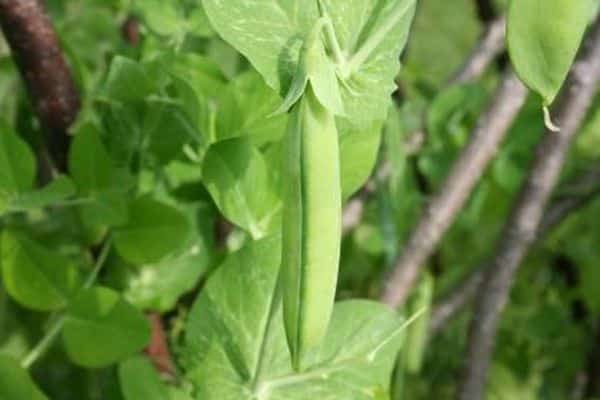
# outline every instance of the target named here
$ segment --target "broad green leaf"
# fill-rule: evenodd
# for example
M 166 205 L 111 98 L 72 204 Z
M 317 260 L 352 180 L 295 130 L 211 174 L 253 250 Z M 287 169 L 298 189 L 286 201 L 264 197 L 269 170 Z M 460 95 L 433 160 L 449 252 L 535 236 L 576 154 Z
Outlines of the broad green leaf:
M 116 56 L 111 63 L 104 87 L 104 92 L 110 101 L 114 101 L 126 103 L 131 102 L 141 101 L 151 94 L 156 91 L 156 86 L 145 69 L 143 65 L 133 60 L 120 56 Z
M 121 390 L 125 400 L 167 400 L 167 392 L 166 385 L 161 381 L 155 368 L 147 357 L 139 356 L 134 356 L 122 362 L 119 366 L 118 372 Z
M 7 356 L 0 355 L 0 399 L 7 400 L 48 400 L 48 398 L 41 392 L 27 372 L 21 368 L 17 361 Z
M 141 13 L 148 27 L 153 31 L 160 35 L 168 36 L 182 34 L 183 28 L 181 11 L 178 6 L 178 2 L 159 0 L 143 0 L 145 1 L 136 2 L 136 6 Z
M 180 211 L 169 205 L 157 201 L 149 197 L 141 197 L 131 203 L 128 211 L 129 217 L 126 224 L 115 228 L 114 235 L 116 249 L 123 258 L 132 263 L 138 265 L 155 262 L 176 251 L 184 245 L 190 233 L 190 227 L 186 218 Z
M 19 194 L 32 189 L 35 177 L 35 159 L 33 153 L 27 144 L 14 132 L 0 120 L 0 214 L 10 205 Z
M 406 42 L 408 31 L 414 12 L 415 0 L 348 0 L 342 8 L 335 0 L 321 0 L 325 12 L 331 17 L 340 49 L 336 52 L 330 36 L 321 42 L 334 54 L 328 63 L 335 67 L 340 81 L 333 83 L 331 78 L 321 75 L 313 76 L 313 85 L 322 103 L 326 93 L 331 93 L 332 85 L 338 85 L 342 95 L 345 114 L 356 124 L 363 125 L 371 121 L 384 119 L 394 86 L 393 80 L 399 69 L 399 55 Z M 203 0 L 205 10 L 217 33 L 248 58 L 270 86 L 283 95 L 287 93 L 297 72 L 302 45 L 316 25 L 320 15 L 317 0 L 260 0 L 256 1 L 232 0 L 225 2 L 218 0 Z M 325 64 L 321 72 L 328 70 Z
M 369 127 L 359 130 L 353 129 L 349 125 L 345 124 L 339 119 L 340 131 L 345 132 L 340 138 L 340 153 L 342 192 L 342 198 L 347 199 L 361 187 L 362 187 L 371 174 L 376 162 L 381 140 L 382 123 L 378 121 L 374 121 Z
M 280 209 L 280 200 L 272 184 L 272 174 L 268 169 L 262 154 L 251 143 L 248 138 L 237 138 L 216 143 L 210 147 L 205 157 L 202 174 L 204 183 L 212 196 L 217 206 L 226 218 L 250 233 L 254 239 L 262 238 L 268 232 L 274 218 Z
M 192 120 L 190 120 L 182 108 L 178 106 L 161 104 L 151 104 L 147 112 L 147 118 L 144 131 L 148 136 L 148 147 L 149 151 L 161 164 L 165 164 L 172 160 L 181 154 L 183 146 L 187 143 L 197 143 L 201 141 L 200 134 L 197 129 Z
M 507 36 L 509 53 L 516 72 L 526 85 L 541 96 L 545 106 L 551 105 L 563 83 L 574 60 L 590 18 L 590 0 L 512 0 L 509 6 L 507 26 Z
M 99 133 L 93 125 L 87 124 L 80 127 L 72 144 L 69 156 L 69 170 L 81 196 L 90 202 L 80 206 L 80 211 L 86 222 L 93 226 L 115 225 L 125 222 L 127 214 L 125 194 L 129 188 L 129 183 L 125 174 L 115 168 L 114 164 L 100 138 Z
M 127 268 L 121 264 L 116 267 L 121 271 L 130 271 L 129 275 L 124 278 L 124 297 L 139 309 L 166 312 L 174 308 L 180 296 L 196 287 L 199 279 L 205 274 L 213 262 L 214 254 L 212 239 L 214 232 L 212 228 L 213 219 L 212 214 L 212 206 L 209 210 L 207 206 L 190 206 L 187 213 L 190 225 L 194 226 L 193 233 L 181 251 L 162 260 L 157 263 L 144 265 L 136 268 Z
M 256 71 L 250 70 L 238 76 L 229 84 L 227 94 L 231 97 L 230 101 L 223 103 L 224 107 L 220 110 L 217 123 L 218 135 L 219 140 L 236 137 L 249 137 L 255 145 L 260 146 L 266 143 L 281 140 L 285 132 L 287 121 L 287 115 L 272 116 L 273 111 L 277 109 L 281 101 L 280 97 L 268 86 Z
M 230 256 L 211 278 L 191 311 L 186 337 L 190 368 L 188 377 L 196 386 L 198 398 L 209 400 L 239 400 L 259 398 L 265 400 L 334 399 L 368 400 L 385 398 L 395 358 L 400 345 L 402 324 L 393 311 L 379 304 L 366 301 L 348 301 L 336 305 L 329 332 L 322 346 L 309 355 L 310 367 L 302 373 L 293 373 L 284 333 L 282 317 L 275 294 L 281 249 L 278 238 L 270 238 L 248 244 L 239 252 Z
M 72 361 L 81 366 L 93 368 L 103 367 L 119 361 L 141 350 L 148 342 L 150 338 L 150 330 L 148 322 L 140 312 L 120 297 L 118 293 L 108 288 L 97 287 L 83 291 L 70 303 L 63 329 L 63 339 L 66 351 Z
M 71 296 L 79 286 L 78 272 L 73 264 L 58 253 L 48 249 L 19 233 L 13 232 L 4 232 L 1 241 L 1 259 L 4 284 L 8 293 L 18 302 L 24 306 L 37 310 L 44 311 L 56 310 L 65 307 Z

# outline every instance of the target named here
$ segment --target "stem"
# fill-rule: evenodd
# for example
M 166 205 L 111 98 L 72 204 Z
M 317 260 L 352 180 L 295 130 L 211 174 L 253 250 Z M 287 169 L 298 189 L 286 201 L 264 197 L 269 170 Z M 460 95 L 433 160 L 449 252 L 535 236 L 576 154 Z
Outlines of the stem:
M 21 362 L 21 366 L 25 369 L 29 369 L 40 357 L 44 355 L 61 331 L 66 321 L 66 315 L 64 312 L 52 325 L 50 329 L 38 343 L 25 357 Z M 111 245 L 111 238 L 109 237 L 105 242 L 93 268 L 83 285 L 81 289 L 89 289 L 94 283 L 107 258 Z

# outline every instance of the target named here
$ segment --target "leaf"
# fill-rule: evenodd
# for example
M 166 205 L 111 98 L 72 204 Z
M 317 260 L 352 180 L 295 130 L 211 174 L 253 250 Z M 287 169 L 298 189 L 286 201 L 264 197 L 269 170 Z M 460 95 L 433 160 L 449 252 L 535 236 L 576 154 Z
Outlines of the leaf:
M 176 7 L 176 3 L 167 1 L 157 0 L 145 0 L 141 2 L 136 2 L 136 6 L 141 13 L 146 23 L 150 29 L 160 35 L 169 36 L 174 35 L 174 36 L 182 34 L 182 28 L 180 10 Z
M 191 311 L 186 334 L 186 348 L 190 366 L 189 378 L 196 386 L 198 398 L 209 400 L 239 400 L 259 398 L 265 400 L 286 400 L 339 398 L 351 400 L 376 399 L 387 391 L 391 372 L 401 340 L 401 322 L 394 312 L 379 304 L 366 301 L 348 301 L 336 305 L 329 332 L 322 346 L 309 354 L 310 367 L 302 373 L 293 373 L 283 327 L 282 317 L 275 292 L 281 251 L 278 237 L 271 237 L 248 245 L 237 253 L 232 254 L 210 279 Z
M 228 94 L 232 99 L 224 104 L 219 114 L 217 123 L 219 140 L 244 136 L 250 138 L 253 144 L 260 146 L 266 143 L 281 140 L 285 132 L 287 121 L 287 115 L 270 116 L 282 101 L 277 93 L 264 83 L 264 81 L 256 71 L 251 70 L 237 76 L 228 86 Z
M 63 339 L 66 351 L 73 362 L 84 367 L 95 368 L 107 366 L 125 358 L 141 350 L 148 342 L 150 338 L 150 330 L 148 322 L 140 312 L 120 297 L 118 293 L 108 288 L 98 287 L 84 290 L 73 300 L 69 307 L 63 329 Z
M 219 209 L 226 218 L 247 231 L 256 239 L 263 237 L 268 233 L 273 219 L 280 209 L 280 200 L 278 195 L 274 190 L 271 174 L 261 153 L 251 143 L 247 138 L 237 138 L 216 143 L 210 147 L 205 157 L 202 174 L 203 181 Z
M 89 225 L 116 225 L 124 222 L 127 217 L 125 194 L 129 187 L 126 176 L 115 168 L 114 164 L 100 138 L 98 130 L 92 124 L 85 124 L 78 130 L 72 143 L 69 158 L 69 170 L 81 196 L 89 200 L 89 204 L 85 204 L 80 207 L 81 214 Z
M 166 384 L 160 378 L 155 367 L 147 357 L 139 356 L 134 356 L 120 363 L 118 372 L 121 390 L 125 400 L 192 400 L 192 398 L 180 389 Z
M 202 276 L 207 273 L 208 269 L 212 264 L 214 256 L 212 237 L 214 233 L 212 227 L 212 206 L 209 210 L 207 206 L 198 207 L 192 206 L 187 214 L 192 223 L 196 225 L 191 238 L 185 245 L 182 251 L 172 255 L 154 264 L 150 264 L 136 268 L 130 275 L 125 277 L 124 292 L 125 298 L 140 309 L 167 312 L 174 308 L 180 296 L 194 288 Z M 117 265 L 118 270 L 126 270 L 123 265 Z
M 24 369 L 20 367 L 19 363 L 8 356 L 0 355 L 0 399 L 13 400 L 48 400 L 48 398 L 41 392 L 32 379 Z
M 341 125 L 339 129 L 344 133 L 340 138 L 340 142 L 342 194 L 342 199 L 347 199 L 360 188 L 361 188 L 370 176 L 375 165 L 381 141 L 381 135 L 382 123 L 378 121 L 374 121 L 371 126 L 361 130 L 353 129 L 349 126 L 345 125 Z M 339 125 L 342 120 L 337 120 Z
M 156 87 L 142 64 L 122 56 L 115 56 L 111 63 L 104 87 L 104 92 L 110 101 L 115 101 L 124 103 L 141 101 L 151 94 L 156 91 Z
M 364 126 L 374 120 L 383 120 L 387 112 L 390 95 L 394 88 L 394 78 L 399 69 L 399 55 L 406 42 L 408 31 L 414 12 L 415 0 L 348 0 L 342 8 L 333 0 L 322 0 L 322 4 L 332 19 L 334 30 L 340 46 L 339 54 L 329 61 L 331 66 L 335 65 L 340 79 L 339 86 L 342 96 L 345 113 L 355 124 Z M 316 0 L 259 0 L 250 2 L 242 0 L 203 0 L 205 10 L 214 28 L 223 38 L 249 59 L 270 86 L 284 96 L 290 88 L 300 62 L 301 48 L 320 16 Z M 331 79 L 326 79 L 319 75 L 319 83 L 312 82 L 317 93 L 331 93 Z M 331 52 L 333 45 L 328 42 L 328 47 Z
M 149 197 L 141 197 L 131 203 L 128 210 L 129 218 L 126 224 L 115 229 L 114 236 L 116 249 L 123 258 L 132 263 L 138 265 L 155 262 L 183 247 L 190 232 L 188 221 L 180 211 L 173 207 L 155 200 Z
M 147 357 L 139 356 L 135 356 L 126 360 L 119 365 L 118 373 L 122 392 L 125 400 L 163 400 L 167 399 L 167 394 L 166 385 L 160 379 L 154 367 Z
M 70 298 L 79 287 L 78 271 L 73 264 L 58 253 L 48 249 L 19 233 L 7 231 L 3 234 L 1 244 L 2 269 L 4 284 L 8 293 L 17 301 L 24 306 L 35 310 L 46 311 L 56 310 L 65 307 Z
M 590 0 L 511 0 L 509 7 L 507 25 L 507 38 L 510 57 L 516 72 L 526 85 L 541 96 L 545 106 L 551 105 L 563 83 L 574 60 L 590 18 Z
M 25 192 L 33 188 L 36 167 L 34 155 L 28 145 L 14 132 L 0 120 L 0 215 L 3 211 L 3 208 L 7 207 L 20 193 Z

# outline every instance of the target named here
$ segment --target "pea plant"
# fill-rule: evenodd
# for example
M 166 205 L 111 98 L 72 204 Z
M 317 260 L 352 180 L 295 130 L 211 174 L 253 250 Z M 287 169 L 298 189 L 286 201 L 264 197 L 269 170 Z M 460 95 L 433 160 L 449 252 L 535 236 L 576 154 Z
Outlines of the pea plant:
M 546 381 L 556 384 L 557 360 L 531 343 L 570 349 L 558 336 L 507 329 L 498 323 L 516 272 L 536 235 L 511 234 L 520 229 L 549 230 L 566 218 L 565 205 L 550 203 L 562 165 L 577 173 L 600 154 L 582 151 L 577 161 L 565 162 L 567 150 L 593 102 L 600 71 L 596 0 L 513 0 L 508 2 L 403 0 L 0 0 L 0 170 L 0 400 L 88 399 L 131 400 L 281 400 L 526 399 Z M 570 298 L 558 290 L 536 300 L 546 313 L 539 317 L 528 303 L 548 283 L 532 273 L 533 287 L 514 288 L 523 294 L 505 312 L 517 328 L 529 316 L 560 325 L 566 316 L 553 314 L 554 306 L 569 307 Z M 444 35 L 467 35 L 482 42 L 469 57 L 470 43 L 456 61 L 434 59 Z M 600 180 L 597 168 L 587 168 L 593 175 L 568 203 L 572 212 L 591 200 Z M 550 260 L 576 226 L 562 230 L 535 260 Z M 467 320 L 448 321 L 478 295 L 466 344 Z M 598 115 L 585 122 L 583 140 L 597 142 Z M 514 358 L 514 346 L 524 346 L 533 360 L 525 367 Z M 441 28 L 456 7 L 458 28 L 431 32 L 431 23 Z M 570 340 L 581 339 L 586 323 L 563 334 Z M 512 220 L 499 214 L 516 197 Z M 531 162 L 530 149 L 538 139 L 543 150 Z M 579 249 L 598 233 L 597 229 L 571 246 Z M 472 4 L 495 15 L 478 20 Z M 498 330 L 498 361 L 492 358 L 493 340 Z M 561 214 L 541 215 L 548 202 Z M 466 265 L 489 257 L 489 268 Z M 561 398 L 565 388 L 543 387 Z M 507 225 L 494 252 L 494 235 Z M 517 133 L 498 149 L 511 128 Z M 575 373 L 565 366 L 561 379 Z M 592 311 L 596 295 L 585 304 Z M 547 130 L 540 138 L 529 131 Z M 502 62 L 505 48 L 510 62 Z

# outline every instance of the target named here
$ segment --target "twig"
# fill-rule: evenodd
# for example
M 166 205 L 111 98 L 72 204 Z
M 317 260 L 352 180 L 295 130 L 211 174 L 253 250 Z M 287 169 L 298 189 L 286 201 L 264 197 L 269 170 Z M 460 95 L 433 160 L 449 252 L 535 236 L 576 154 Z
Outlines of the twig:
M 586 185 L 585 192 L 581 194 L 572 196 L 559 198 L 555 200 L 553 204 L 544 215 L 536 237 L 536 243 L 541 242 L 553 229 L 559 225 L 569 216 L 585 206 L 598 195 L 600 194 L 600 169 L 594 169 L 577 178 L 576 178 L 573 184 L 577 186 Z M 434 336 L 456 315 L 470 302 L 475 295 L 483 277 L 483 273 L 485 269 L 485 264 L 475 268 L 470 275 L 435 306 L 432 312 L 429 331 L 430 336 Z
M 30 99 L 42 126 L 46 133 L 46 144 L 56 167 L 62 171 L 66 170 L 67 159 L 70 137 L 67 132 L 76 117 L 80 107 L 79 93 L 76 87 L 70 70 L 63 56 L 56 33 L 41 1 L 37 0 L 0 0 L 0 25 L 28 90 Z
M 474 79 L 474 77 L 481 76 L 492 62 L 502 53 L 505 48 L 506 22 L 505 17 L 500 17 L 490 23 L 482 39 L 475 48 L 465 63 L 454 75 L 448 82 L 449 85 L 463 83 Z
M 533 242 L 541 220 L 544 208 L 559 177 L 568 149 L 593 100 L 600 75 L 600 22 L 596 22 L 580 57 L 573 67 L 567 83 L 561 95 L 555 114 L 561 126 L 561 132 L 546 132 L 537 149 L 530 173 L 524 184 L 512 213 L 506 224 L 500 239 L 498 247 L 491 260 L 478 291 L 474 314 L 469 331 L 468 349 L 457 395 L 458 400 L 481 400 L 483 396 L 497 328 L 501 313 L 506 303 L 516 270 Z
M 147 317 L 150 323 L 152 334 L 150 344 L 146 347 L 145 352 L 153 363 L 157 371 L 169 378 L 173 378 L 175 375 L 175 366 L 173 362 L 166 335 L 162 319 L 159 313 L 154 312 L 148 314 Z
M 423 265 L 462 208 L 474 186 L 480 179 L 488 165 L 496 153 L 499 145 L 505 137 L 510 126 L 518 114 L 527 96 L 527 90 L 512 71 L 507 71 L 491 103 L 486 111 L 480 118 L 469 141 L 454 164 L 440 191 L 426 207 L 418 224 L 411 234 L 402 254 L 396 262 L 383 294 L 382 301 L 393 307 L 403 304 L 419 274 Z
M 475 3 L 477 11 L 479 18 L 482 22 L 489 22 L 496 17 L 496 10 L 493 3 L 493 0 L 476 0 Z

